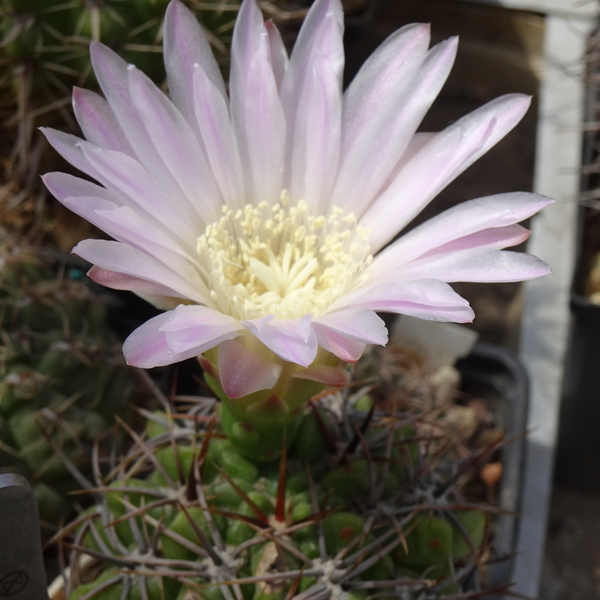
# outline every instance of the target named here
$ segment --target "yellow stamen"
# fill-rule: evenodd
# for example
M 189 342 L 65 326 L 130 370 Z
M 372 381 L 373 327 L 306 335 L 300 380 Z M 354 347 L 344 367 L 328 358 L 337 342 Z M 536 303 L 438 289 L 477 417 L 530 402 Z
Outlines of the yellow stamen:
M 201 268 L 217 309 L 240 320 L 260 318 L 272 314 L 279 318 L 298 318 L 310 313 L 314 316 L 321 314 L 338 298 L 349 291 L 356 278 L 372 261 L 365 231 L 357 225 L 355 216 L 335 207 L 325 216 L 310 216 L 306 202 L 301 201 L 292 206 L 288 196 L 284 191 L 280 202 L 271 207 L 265 202 L 256 205 L 248 205 L 234 213 L 225 207 L 221 219 L 207 227 L 203 235 L 198 238 L 197 248 Z

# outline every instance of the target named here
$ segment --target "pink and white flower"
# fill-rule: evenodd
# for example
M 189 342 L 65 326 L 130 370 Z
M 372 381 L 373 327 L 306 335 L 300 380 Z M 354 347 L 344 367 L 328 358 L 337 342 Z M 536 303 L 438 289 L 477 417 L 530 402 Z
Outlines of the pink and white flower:
M 48 129 L 43 132 L 57 151 L 100 185 L 63 173 L 47 173 L 43 180 L 51 192 L 66 206 L 109 234 L 115 241 L 85 239 L 73 251 L 93 264 L 90 277 L 109 288 L 131 290 L 167 311 L 143 324 L 125 341 L 124 350 L 128 363 L 145 368 L 169 364 L 210 351 L 217 354 L 220 382 L 231 398 L 272 387 L 289 364 L 308 368 L 297 375 L 327 382 L 338 375 L 315 358 L 329 352 L 345 362 L 357 361 L 367 344 L 386 344 L 388 332 L 376 311 L 401 313 L 431 320 L 467 322 L 474 318 L 470 306 L 448 284 L 454 281 L 501 282 L 524 280 L 549 273 L 549 267 L 535 257 L 503 249 L 527 240 L 528 231 L 516 223 L 536 213 L 551 200 L 532 193 L 509 193 L 473 200 L 452 208 L 393 241 L 395 236 L 451 181 L 509 132 L 526 112 L 531 99 L 517 93 L 498 98 L 434 135 L 415 131 L 443 85 L 455 59 L 457 39 L 447 40 L 429 49 L 429 26 L 420 24 L 406 26 L 389 37 L 369 59 L 344 94 L 342 90 L 343 50 L 343 16 L 340 0 L 315 0 L 289 58 L 276 27 L 264 20 L 254 0 L 244 0 L 234 32 L 228 93 L 208 44 L 194 16 L 176 0 L 167 9 L 164 31 L 164 52 L 170 99 L 139 71 L 99 43 L 91 44 L 92 64 L 105 97 L 75 88 L 72 102 L 85 139 Z

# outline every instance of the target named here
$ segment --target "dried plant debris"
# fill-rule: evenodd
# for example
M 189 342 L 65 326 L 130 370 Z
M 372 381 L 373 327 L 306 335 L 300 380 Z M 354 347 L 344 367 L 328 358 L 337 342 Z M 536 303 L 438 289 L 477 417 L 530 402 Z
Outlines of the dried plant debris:
M 143 412 L 148 421 L 143 435 L 129 430 L 134 443 L 122 459 L 95 463 L 95 481 L 87 491 L 98 500 L 56 536 L 71 565 L 68 573 L 54 583 L 53 596 L 77 600 L 99 598 L 265 600 L 396 597 L 409 599 L 476 598 L 485 590 L 485 566 L 492 557 L 489 541 L 489 523 L 496 509 L 471 493 L 474 480 L 484 485 L 478 473 L 495 458 L 504 441 L 496 439 L 487 447 L 481 446 L 481 432 L 493 430 L 492 418 L 479 402 L 453 405 L 456 389 L 432 379 L 418 358 L 392 348 L 377 356 L 370 354 L 358 365 L 352 384 L 342 393 L 325 393 L 308 404 L 298 437 L 274 464 L 247 460 L 220 434 L 217 403 L 211 398 L 185 398 L 190 404 L 165 412 Z M 497 485 L 489 472 L 490 487 Z

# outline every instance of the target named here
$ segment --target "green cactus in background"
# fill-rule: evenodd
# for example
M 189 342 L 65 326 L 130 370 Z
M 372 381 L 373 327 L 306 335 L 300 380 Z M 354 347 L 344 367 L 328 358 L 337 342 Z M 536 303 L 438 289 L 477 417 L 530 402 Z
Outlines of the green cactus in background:
M 368 386 L 346 394 L 343 402 L 326 394 L 308 404 L 303 414 L 297 439 L 275 462 L 257 462 L 243 455 L 219 429 L 219 403 L 209 398 L 198 398 L 179 413 L 143 411 L 148 421 L 143 435 L 132 433 L 135 443 L 123 457 L 102 470 L 100 464 L 95 468 L 97 501 L 56 537 L 75 551 L 70 578 L 64 583 L 69 600 L 97 599 L 264 600 L 347 598 L 361 600 L 374 595 L 412 599 L 465 598 L 482 591 L 473 578 L 487 557 L 485 508 L 466 500 L 463 493 L 480 454 L 459 460 L 448 438 L 422 434 L 440 425 L 440 413 L 414 411 L 397 404 L 393 410 L 378 410 L 388 399 L 381 396 L 387 384 L 377 378 L 368 359 L 357 371 L 362 376 L 369 372 Z M 102 561 L 103 569 L 88 570 L 83 555 Z
M 76 278 L 82 274 L 77 268 L 63 266 L 62 273 L 33 250 L 12 245 L 11 249 L 3 248 L 3 263 L 0 272 L 0 334 L 2 341 L 0 359 L 0 471 L 18 471 L 32 482 L 37 496 L 43 521 L 57 523 L 67 512 L 65 493 L 81 486 L 71 475 L 74 466 L 87 475 L 90 468 L 90 456 L 93 440 L 111 426 L 115 414 L 125 414 L 133 387 L 132 371 L 125 366 L 118 341 L 106 326 L 107 302 Z
M 46 141 L 34 131 L 39 126 L 52 126 L 64 130 L 78 131 L 70 107 L 73 86 L 95 87 L 88 49 L 90 41 L 100 41 L 117 51 L 119 55 L 139 68 L 160 85 L 165 79 L 162 57 L 162 21 L 168 0 L 0 0 L 0 137 L 6 142 L 0 145 L 1 164 L 4 172 L 0 172 L 0 226 L 19 233 L 39 226 L 44 193 L 39 186 L 38 173 L 53 168 L 51 164 L 42 164 L 54 159 L 46 156 Z M 189 8 L 195 12 L 203 26 L 217 58 L 226 71 L 229 57 L 228 50 L 233 26 L 241 0 L 216 0 L 209 2 L 198 0 L 184 0 Z M 285 12 L 269 2 L 264 6 L 278 22 L 301 16 L 305 11 Z

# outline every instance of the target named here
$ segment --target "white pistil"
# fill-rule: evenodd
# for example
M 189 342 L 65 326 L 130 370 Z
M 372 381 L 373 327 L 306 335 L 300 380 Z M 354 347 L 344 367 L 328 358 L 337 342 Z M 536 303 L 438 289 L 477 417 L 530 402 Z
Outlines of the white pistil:
M 257 206 L 248 205 L 234 213 L 225 207 L 221 219 L 207 227 L 204 234 L 198 238 L 199 266 L 217 309 L 238 319 L 254 319 L 272 314 L 279 318 L 297 318 L 309 313 L 318 316 L 334 301 L 349 290 L 356 277 L 372 260 L 365 232 L 356 226 L 356 218 L 351 214 L 346 215 L 338 208 L 333 208 L 327 217 L 310 215 L 306 203 L 302 200 L 292 207 L 285 191 L 280 203 L 270 206 L 264 201 Z

